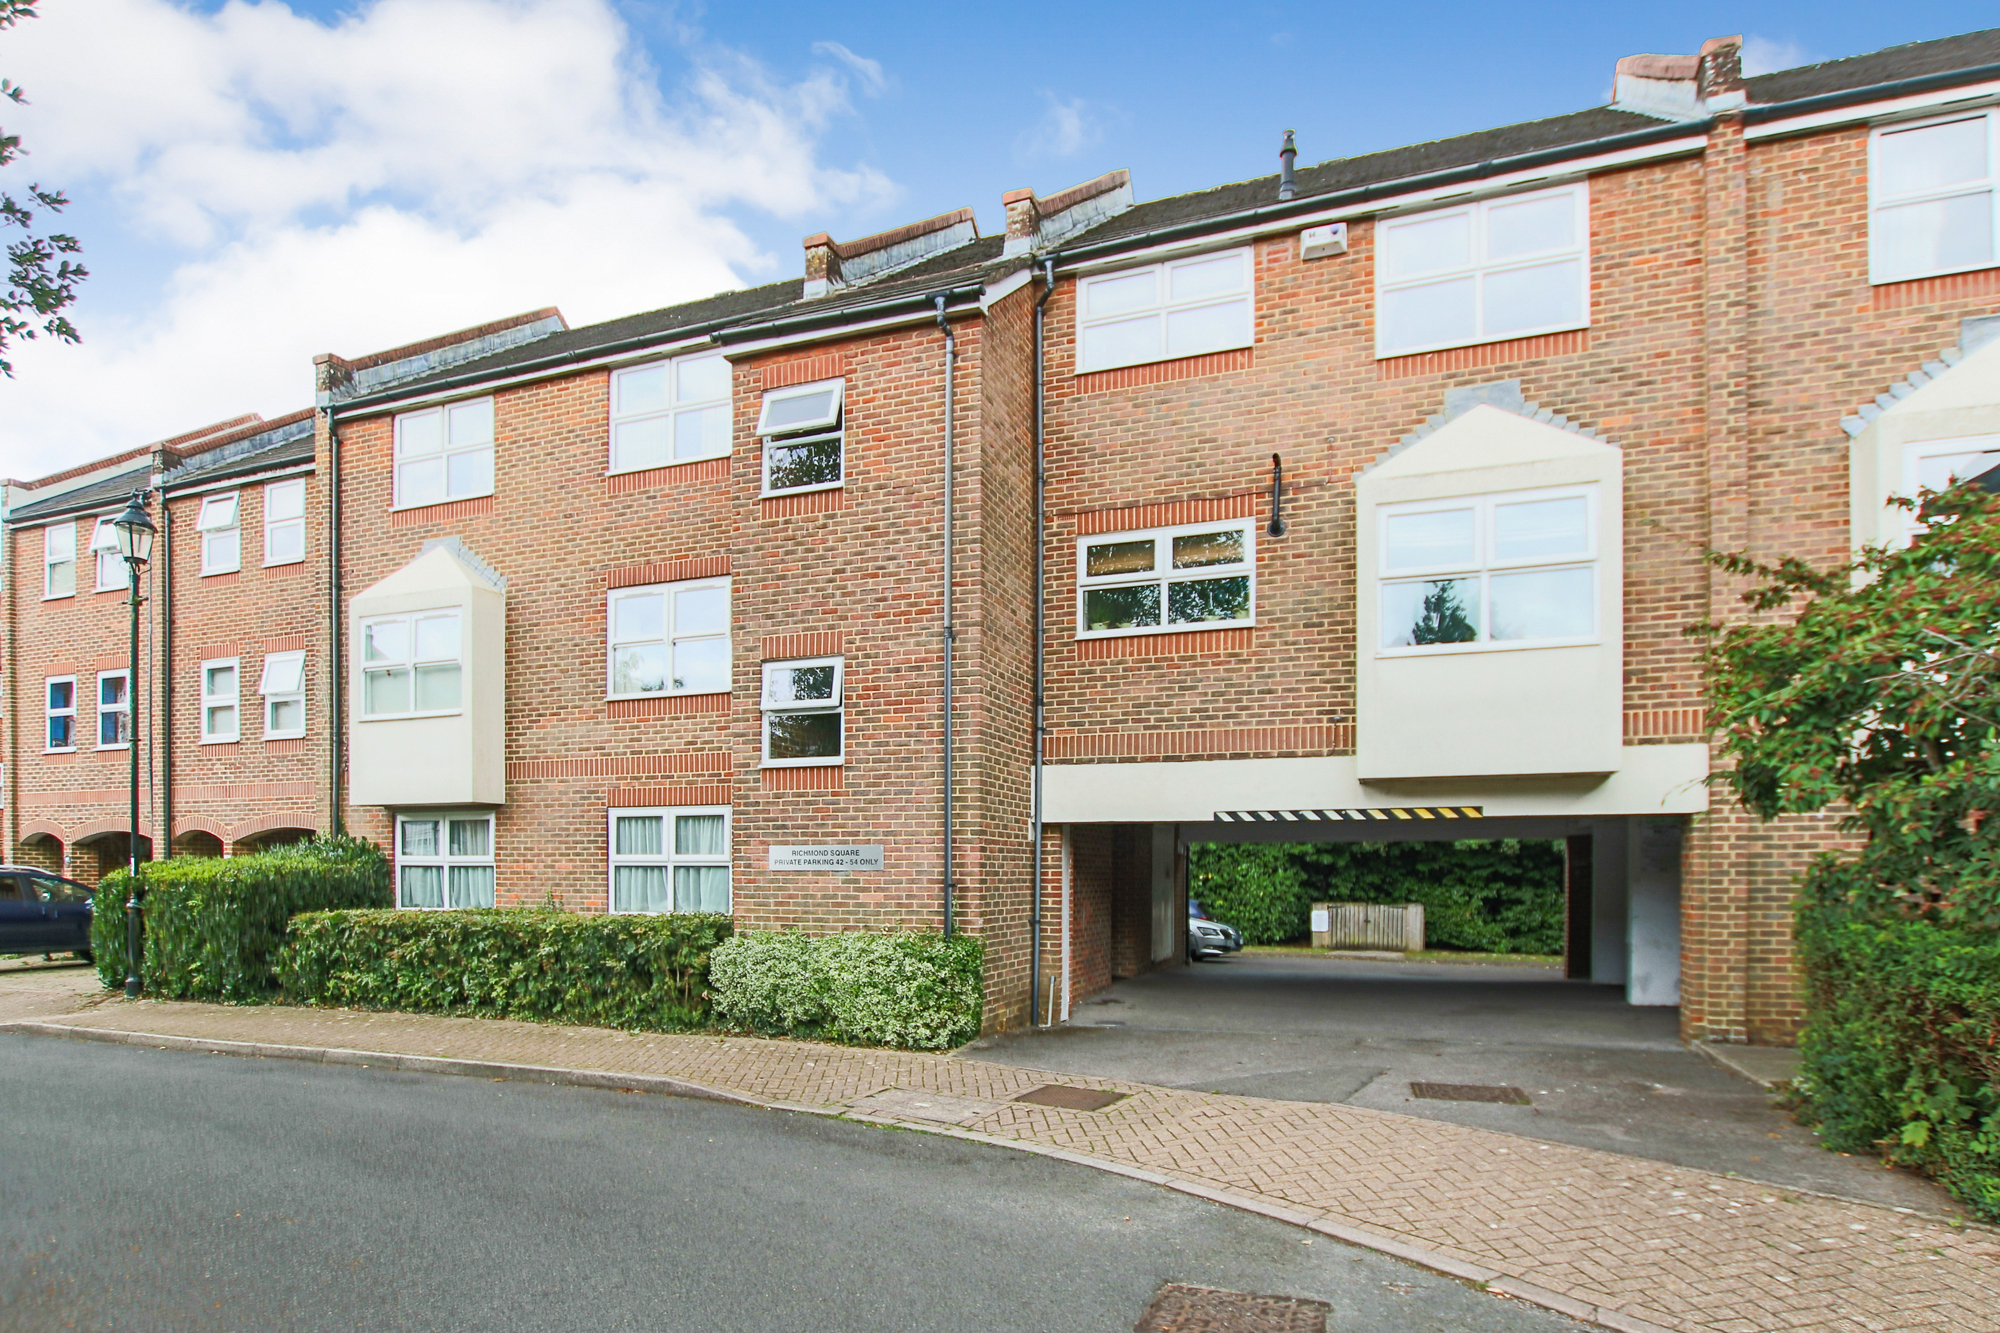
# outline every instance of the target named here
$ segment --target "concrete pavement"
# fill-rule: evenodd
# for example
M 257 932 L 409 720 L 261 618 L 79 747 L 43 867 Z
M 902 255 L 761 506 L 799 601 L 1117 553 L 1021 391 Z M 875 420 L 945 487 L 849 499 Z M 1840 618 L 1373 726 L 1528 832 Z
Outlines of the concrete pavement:
M 1227 1096 L 1031 1070 L 960 1058 L 743 1038 L 657 1036 L 495 1021 L 265 1007 L 246 1008 L 111 1000 L 87 1012 L 10 1025 L 16 1030 L 367 1065 L 685 1091 L 929 1130 L 1070 1160 L 1263 1214 L 1479 1282 L 1605 1327 L 1643 1333 L 1660 1328 L 1740 1333 L 1797 1328 L 1837 1333 L 2000 1328 L 2000 1231 L 1650 1161 L 1360 1107 Z M 1075 1110 L 1014 1100 L 1049 1084 L 1121 1095 L 1103 1110 Z

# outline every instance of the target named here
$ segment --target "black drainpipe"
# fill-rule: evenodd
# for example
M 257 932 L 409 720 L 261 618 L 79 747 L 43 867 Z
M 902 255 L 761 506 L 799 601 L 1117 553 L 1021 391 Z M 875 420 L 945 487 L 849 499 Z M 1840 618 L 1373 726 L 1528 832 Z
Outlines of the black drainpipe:
M 330 675 L 328 710 L 329 722 L 329 790 L 330 796 L 329 831 L 337 835 L 345 833 L 342 780 L 344 768 L 344 698 L 342 661 L 341 502 L 340 447 L 333 406 L 330 402 L 325 409 L 329 448 L 329 474 L 325 482 L 328 492 L 329 520 L 329 629 L 328 656 Z
M 937 323 L 945 338 L 943 557 L 942 619 L 943 623 L 943 934 L 949 938 L 955 931 L 953 811 L 954 799 L 953 712 L 953 668 L 955 633 L 953 618 L 955 461 L 954 456 L 955 339 L 945 313 L 948 293 L 934 295 Z
M 1031 883 L 1030 1026 L 1039 1026 L 1043 886 L 1042 848 L 1044 837 L 1043 796 L 1043 760 L 1045 745 L 1045 497 L 1045 306 L 1053 294 L 1054 256 L 1043 258 L 1041 276 L 1043 287 L 1034 307 L 1033 344 L 1033 453 L 1033 539 L 1035 544 L 1033 578 L 1033 625 L 1031 803 L 1032 875 Z M 1047 1010 L 1048 1023 L 1053 1024 L 1053 1001 Z
M 160 706 L 154 720 L 155 748 L 160 760 L 159 793 L 160 819 L 153 851 L 154 859 L 164 860 L 172 858 L 174 770 L 174 720 L 173 695 L 175 674 L 173 592 L 174 555 L 173 526 L 166 488 L 160 487 L 160 534 L 163 550 L 159 568 L 160 665 L 158 671 Z M 133 732 L 135 746 L 139 733 L 135 713 Z M 136 711 L 138 692 L 134 688 L 130 691 Z

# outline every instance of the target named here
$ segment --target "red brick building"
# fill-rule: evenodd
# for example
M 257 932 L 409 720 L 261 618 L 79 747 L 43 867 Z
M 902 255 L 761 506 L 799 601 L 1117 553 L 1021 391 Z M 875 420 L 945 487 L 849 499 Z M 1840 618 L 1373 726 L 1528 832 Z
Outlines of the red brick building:
M 1184 848 L 1199 841 L 1515 836 L 1571 841 L 1571 973 L 1625 986 L 1634 1004 L 1679 1004 L 1689 1037 L 1784 1043 L 1797 1016 L 1787 936 L 1791 877 L 1834 833 L 1820 820 L 1759 825 L 1710 798 L 1695 622 L 1738 616 L 1740 588 L 1701 560 L 1709 547 L 1832 561 L 1854 544 L 1901 539 L 1889 498 L 2000 460 L 2000 31 L 1743 79 L 1736 40 L 1620 62 L 1612 105 L 1139 205 L 1122 171 L 1048 198 L 1009 193 L 1005 236 L 979 237 L 969 209 L 854 242 L 807 239 L 804 278 L 571 331 L 550 310 L 359 361 L 320 358 L 316 413 L 124 459 L 11 500 L 7 837 L 22 858 L 123 833 L 99 759 L 42 746 L 49 681 L 87 681 L 120 651 L 118 600 L 27 587 L 59 523 L 163 486 L 176 547 L 171 616 L 153 594 L 174 738 L 151 807 L 190 851 L 341 823 L 392 848 L 405 907 L 560 904 L 581 911 L 729 909 L 747 926 L 965 928 L 987 941 L 989 1023 L 1048 1013 L 1183 951 Z M 201 574 L 205 535 L 233 516 L 247 554 L 303 477 L 304 561 Z M 238 739 L 203 731 L 235 664 Z

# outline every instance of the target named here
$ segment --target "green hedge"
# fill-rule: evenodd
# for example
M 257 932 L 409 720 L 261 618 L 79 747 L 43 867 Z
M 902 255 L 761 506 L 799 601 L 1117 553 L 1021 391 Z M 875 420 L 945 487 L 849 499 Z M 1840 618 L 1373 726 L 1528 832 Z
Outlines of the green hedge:
M 734 1024 L 760 1031 L 860 1044 L 916 1049 L 945 1049 L 964 1044 L 979 1033 L 983 998 L 983 946 L 977 936 L 851 932 L 812 937 L 796 931 L 743 933 L 716 950 L 710 965 L 717 1013 Z
M 1877 1154 L 1932 1175 L 1979 1218 L 2000 1223 L 2000 932 L 1955 929 L 1919 919 L 1869 919 L 1841 906 L 1809 902 L 1798 915 L 1797 945 L 1808 992 L 1807 1019 L 1799 1042 L 1802 1061 L 1798 1084 L 1804 1118 L 1818 1123 L 1823 1144 L 1836 1151 Z
M 1247 944 L 1282 943 L 1308 934 L 1310 905 L 1317 901 L 1424 904 L 1428 945 L 1437 947 L 1496 953 L 1554 954 L 1563 951 L 1563 848 L 1557 841 L 1469 840 L 1448 842 L 1198 845 L 1190 849 L 1190 893 L 1216 916 L 1243 931 Z
M 731 936 L 731 920 L 718 914 L 588 915 L 550 909 L 479 909 L 434 912 L 386 910 L 323 912 L 296 917 L 278 967 L 285 999 L 304 1004 L 496 1017 L 656 1031 L 685 1031 L 709 1024 L 708 973 L 711 953 Z
M 182 857 L 143 865 L 144 946 L 141 976 L 147 993 L 158 998 L 243 1002 L 268 998 L 276 991 L 275 960 L 293 914 L 334 908 L 387 906 L 391 901 L 389 866 L 374 844 L 355 838 L 323 838 L 235 858 Z M 124 907 L 131 883 L 130 871 L 120 869 L 105 877 L 93 899 L 92 945 L 99 974 L 107 986 L 122 986 L 126 967 Z

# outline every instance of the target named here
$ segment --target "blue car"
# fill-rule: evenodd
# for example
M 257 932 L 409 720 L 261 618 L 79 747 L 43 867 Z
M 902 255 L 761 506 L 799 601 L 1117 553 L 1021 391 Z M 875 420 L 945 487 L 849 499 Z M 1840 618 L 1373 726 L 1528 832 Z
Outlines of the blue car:
M 0 954 L 73 953 L 91 961 L 92 888 L 34 867 L 0 866 Z

